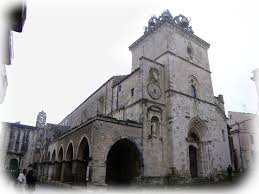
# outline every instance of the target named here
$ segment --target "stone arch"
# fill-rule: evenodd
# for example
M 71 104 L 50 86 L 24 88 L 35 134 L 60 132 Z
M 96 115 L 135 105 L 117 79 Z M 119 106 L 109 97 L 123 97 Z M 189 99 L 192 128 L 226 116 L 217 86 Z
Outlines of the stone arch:
M 191 119 L 189 123 L 188 132 L 188 138 L 192 133 L 195 134 L 199 139 L 199 141 L 208 140 L 208 130 L 206 126 L 203 121 L 199 118 L 197 117 L 195 117 Z
M 49 161 L 50 161 L 51 157 L 50 159 L 50 152 L 49 150 L 47 156 L 46 160 Z
M 62 161 L 63 163 L 64 157 L 63 145 L 61 145 L 57 154 L 57 162 L 55 168 L 55 175 L 54 179 L 57 181 L 60 181 L 61 179 Z
M 54 149 L 54 151 L 53 151 L 51 156 L 51 160 L 53 163 L 56 159 L 56 149 Z
M 188 150 L 189 166 L 190 174 L 192 178 L 199 177 L 205 177 L 209 176 L 210 172 L 209 168 L 208 147 L 209 142 L 208 135 L 208 130 L 206 126 L 200 118 L 196 117 L 192 119 L 191 119 L 189 123 L 187 136 L 188 146 Z
M 89 160 L 89 145 L 88 141 L 89 142 L 85 136 L 84 135 L 81 139 L 79 145 L 78 143 L 78 147 L 76 155 L 76 162 L 74 166 L 75 171 L 74 182 L 74 183 L 82 185 L 86 184 L 87 172 Z
M 116 184 L 126 184 L 126 185 L 134 183 L 139 182 L 141 177 L 142 173 L 143 162 L 141 153 L 138 148 L 136 144 L 134 142 L 127 138 L 122 138 L 117 141 L 111 146 L 107 155 L 106 166 L 106 178 L 105 180 L 106 184 L 111 185 Z
M 48 180 L 50 181 L 54 179 L 54 169 L 55 171 L 54 163 L 56 160 L 56 149 L 54 149 L 51 155 L 50 161 L 51 161 L 49 165 L 48 174 Z
M 88 150 L 89 148 L 88 153 L 90 157 L 91 155 L 90 145 L 89 142 L 90 142 L 88 137 L 85 135 L 83 135 L 80 140 L 76 151 L 76 157 L 74 158 L 78 158 L 78 154 L 80 146 L 83 140 L 86 140 L 88 145 Z
M 127 135 L 123 136 L 118 136 L 112 140 L 112 143 L 108 146 L 107 147 L 104 154 L 104 158 L 103 158 L 105 162 L 107 162 L 106 160 L 109 152 L 112 146 L 117 142 L 122 139 L 127 139 L 133 143 L 134 145 L 135 143 L 135 145 L 140 152 L 141 154 L 142 149 L 140 145 L 135 141 L 135 139 L 129 136 L 125 136 Z M 141 157 L 142 165 L 144 165 L 144 161 L 143 163 L 144 160 L 142 154 L 139 156 Z
M 72 168 L 72 162 L 74 158 L 73 155 L 74 157 L 74 148 L 73 143 L 74 142 L 70 141 L 67 147 L 65 155 L 65 163 L 63 163 L 64 166 L 63 181 L 69 183 L 73 183 L 74 177 L 73 179 Z
M 65 160 L 72 161 L 74 158 L 74 146 L 72 141 L 70 141 L 66 149 L 65 158 Z
M 58 157 L 57 158 L 58 162 L 60 162 L 64 160 L 64 150 L 63 152 L 64 148 L 63 150 L 63 145 L 61 145 L 58 152 Z

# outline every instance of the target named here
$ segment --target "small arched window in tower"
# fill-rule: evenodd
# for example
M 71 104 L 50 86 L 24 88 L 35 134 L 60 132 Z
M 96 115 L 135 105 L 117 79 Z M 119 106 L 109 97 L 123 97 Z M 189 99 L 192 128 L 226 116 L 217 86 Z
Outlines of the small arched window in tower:
M 190 85 L 190 92 L 191 96 L 197 98 L 197 90 L 198 84 L 197 79 L 193 76 L 192 75 L 193 79 L 192 77 L 189 83 Z
M 160 125 L 159 120 L 157 116 L 153 116 L 151 119 L 151 137 L 157 137 L 159 133 L 159 131 Z
M 196 88 L 194 84 L 192 84 L 191 87 L 192 92 L 192 96 L 196 98 L 197 97 Z

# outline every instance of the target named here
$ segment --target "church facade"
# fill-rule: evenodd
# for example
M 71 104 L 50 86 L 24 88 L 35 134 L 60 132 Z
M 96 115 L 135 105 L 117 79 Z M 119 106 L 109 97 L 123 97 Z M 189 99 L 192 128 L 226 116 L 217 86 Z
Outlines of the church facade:
M 230 159 L 229 144 L 227 136 L 227 127 L 223 96 L 214 97 L 208 55 L 209 44 L 195 35 L 187 17 L 181 15 L 173 17 L 167 9 L 158 18 L 154 16 L 150 19 L 143 35 L 129 47 L 132 54 L 132 72 L 127 75 L 113 76 L 58 124 L 67 130 L 40 148 L 40 156 L 36 163 L 37 164 L 38 178 L 42 181 L 52 182 L 50 181 L 78 184 L 83 184 L 87 181 L 90 185 L 100 186 L 118 184 L 167 184 L 180 182 L 189 182 L 196 178 L 204 178 L 217 180 L 225 174 L 227 166 L 231 163 Z

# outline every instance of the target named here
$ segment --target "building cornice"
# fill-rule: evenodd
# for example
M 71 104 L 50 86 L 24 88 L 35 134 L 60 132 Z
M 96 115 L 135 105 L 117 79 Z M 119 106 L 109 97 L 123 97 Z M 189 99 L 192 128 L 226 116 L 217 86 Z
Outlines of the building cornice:
M 102 115 L 95 115 L 97 116 L 93 117 L 77 126 L 73 128 L 69 131 L 53 141 L 50 142 L 49 145 L 58 141 L 71 134 L 85 126 L 86 126 L 96 121 L 100 121 L 112 123 L 121 125 L 135 127 L 139 128 L 143 128 L 143 125 L 144 124 L 129 120 L 119 120 L 115 118 Z

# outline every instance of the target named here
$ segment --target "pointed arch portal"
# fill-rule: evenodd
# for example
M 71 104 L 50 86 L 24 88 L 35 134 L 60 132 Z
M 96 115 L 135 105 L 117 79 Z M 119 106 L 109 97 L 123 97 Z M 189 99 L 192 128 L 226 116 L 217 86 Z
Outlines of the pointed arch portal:
M 109 151 L 107 158 L 106 171 L 106 184 L 111 185 L 128 185 L 137 182 L 139 177 L 141 176 L 142 158 L 140 153 L 136 145 L 131 141 L 125 138 L 118 141 L 113 145 Z
M 207 128 L 206 126 L 201 119 L 197 118 L 193 118 L 190 122 L 189 126 L 188 135 L 187 134 L 188 138 L 189 146 L 188 144 L 189 158 L 189 166 L 190 174 L 192 178 L 201 177 L 208 177 L 210 173 L 208 145 L 209 145 Z

